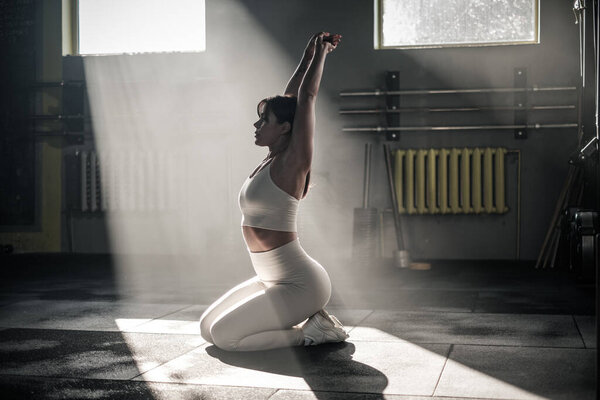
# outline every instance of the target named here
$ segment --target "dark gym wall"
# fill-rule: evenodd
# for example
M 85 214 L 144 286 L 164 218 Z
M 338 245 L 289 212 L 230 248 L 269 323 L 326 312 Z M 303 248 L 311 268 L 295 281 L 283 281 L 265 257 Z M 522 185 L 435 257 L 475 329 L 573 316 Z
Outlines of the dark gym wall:
M 196 250 L 211 252 L 223 237 L 233 237 L 235 251 L 242 251 L 236 197 L 246 173 L 264 157 L 264 151 L 252 149 L 251 137 L 254 108 L 260 97 L 283 92 L 286 82 L 279 77 L 273 78 L 269 68 L 282 62 L 268 58 L 277 51 L 289 69 L 278 74 L 289 78 L 310 34 L 324 29 L 343 34 L 342 44 L 328 59 L 319 97 L 316 146 L 313 168 L 313 187 L 307 199 L 301 204 L 300 224 L 301 241 L 317 257 L 350 256 L 353 208 L 361 206 L 364 143 L 373 142 L 371 207 L 391 209 L 382 151 L 383 138 L 375 134 L 343 133 L 342 126 L 377 125 L 378 120 L 343 117 L 338 114 L 339 108 L 368 107 L 380 104 L 363 100 L 352 102 L 340 99 L 339 91 L 384 88 L 386 71 L 399 71 L 401 89 L 438 88 L 512 87 L 515 67 L 526 68 L 528 85 L 549 86 L 576 85 L 578 73 L 578 38 L 570 3 L 560 0 L 544 0 L 541 5 L 540 44 L 532 45 L 410 50 L 373 50 L 373 1 L 263 0 L 207 0 L 207 51 L 201 54 L 140 55 L 147 62 L 165 62 L 186 67 L 211 78 L 205 91 L 200 90 L 198 96 L 211 96 L 211 110 L 198 110 L 199 115 L 206 115 L 207 147 L 198 150 L 198 157 L 207 159 L 203 184 L 225 179 L 207 162 L 214 159 L 224 163 L 232 178 L 226 189 L 231 203 L 210 212 L 224 223 L 205 226 L 211 232 Z M 576 131 L 571 129 L 529 131 L 527 140 L 515 140 L 512 131 L 411 133 L 403 134 L 400 141 L 391 144 L 395 148 L 464 147 L 503 147 L 521 151 L 521 206 L 520 259 L 535 259 L 542 243 L 554 206 L 567 172 L 567 159 L 576 146 Z M 507 201 L 510 211 L 503 215 L 409 216 L 402 219 L 408 245 L 414 259 L 516 259 L 517 209 L 517 158 L 507 156 Z M 64 79 L 81 79 L 84 74 L 81 57 L 64 57 Z M 88 220 L 77 226 L 90 240 L 80 244 L 78 251 L 89 251 L 94 235 L 105 236 L 101 222 L 97 227 Z M 388 257 L 395 242 L 392 218 L 389 212 L 384 220 L 386 253 Z M 238 101 L 248 106 L 242 110 L 232 109 L 227 97 L 219 94 L 219 89 L 228 90 L 239 87 Z M 576 122 L 575 112 L 555 116 L 562 122 Z M 491 115 L 489 123 L 513 122 L 504 115 Z M 477 103 L 482 97 L 462 98 L 463 103 Z M 222 68 L 217 73 L 209 67 L 217 59 Z M 237 156 L 242 154 L 256 155 L 240 162 Z M 271 41 L 265 44 L 256 27 Z M 574 103 L 576 97 L 572 96 L 564 101 Z M 202 230 L 201 214 L 197 223 Z
M 385 71 L 400 71 L 400 89 L 439 89 L 490 87 L 512 87 L 515 67 L 526 68 L 528 85 L 549 86 L 576 85 L 578 72 L 577 32 L 570 3 L 562 1 L 541 1 L 540 44 L 528 45 L 461 48 L 400 50 L 373 50 L 373 1 L 308 1 L 268 2 L 254 0 L 243 2 L 271 36 L 293 55 L 298 53 L 308 33 L 325 29 L 345 35 L 340 47 L 328 60 L 322 91 L 338 108 L 371 107 L 377 103 L 364 99 L 354 102 L 339 98 L 338 92 L 356 89 L 385 88 Z M 512 131 L 411 133 L 403 134 L 400 141 L 391 145 L 395 148 L 464 147 L 503 147 L 522 151 L 520 259 L 535 259 L 539 250 L 568 167 L 567 160 L 576 143 L 576 129 L 530 131 L 527 140 L 515 140 Z M 441 258 L 510 259 L 516 257 L 516 157 L 507 156 L 507 198 L 510 212 L 501 216 L 412 216 L 403 218 L 405 233 L 412 255 L 416 258 Z M 344 142 L 352 145 L 340 145 L 349 161 L 329 165 L 337 172 L 331 174 L 346 182 L 356 182 L 347 193 L 348 218 L 351 218 L 350 207 L 360 207 L 362 183 L 362 144 L 370 140 L 374 145 L 371 205 L 380 208 L 391 208 L 385 177 L 381 137 L 373 134 L 341 133 L 341 126 L 377 125 L 367 118 L 320 115 L 320 121 L 333 119 L 335 130 L 331 132 L 319 131 L 320 135 L 331 137 L 330 149 L 320 151 L 322 162 L 336 149 L 336 143 Z M 576 122 L 576 113 L 570 112 L 557 116 L 557 122 Z M 487 124 L 513 122 L 504 115 L 492 115 Z M 474 104 L 488 100 L 485 96 L 472 96 L 462 104 Z M 542 122 L 546 116 L 533 114 L 529 116 L 531 122 Z M 566 101 L 574 105 L 576 96 L 570 95 Z M 423 117 L 422 125 L 436 125 Z M 439 125 L 453 125 L 453 120 L 449 119 Z M 385 243 L 393 245 L 393 240 Z
M 43 82 L 60 82 L 62 78 L 62 61 L 60 45 L 61 6 L 58 0 L 17 0 L 0 3 L 0 46 L 2 54 L 0 87 L 2 86 L 0 122 L 0 229 L 0 245 L 15 247 L 15 252 L 61 252 L 61 183 L 62 141 L 55 134 L 57 130 L 55 121 L 42 119 L 40 115 L 55 115 L 60 113 L 61 93 L 60 87 L 48 87 L 38 83 Z

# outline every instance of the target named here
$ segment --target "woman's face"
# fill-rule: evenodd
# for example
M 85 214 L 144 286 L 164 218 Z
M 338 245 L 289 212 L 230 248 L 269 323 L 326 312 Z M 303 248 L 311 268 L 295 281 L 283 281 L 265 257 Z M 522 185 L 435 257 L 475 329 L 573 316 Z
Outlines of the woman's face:
M 263 108 L 259 120 L 254 123 L 256 129 L 255 134 L 255 144 L 259 146 L 270 146 L 276 143 L 280 138 L 283 133 L 285 133 L 287 128 L 286 123 L 279 123 L 274 113 L 271 111 L 265 114 Z

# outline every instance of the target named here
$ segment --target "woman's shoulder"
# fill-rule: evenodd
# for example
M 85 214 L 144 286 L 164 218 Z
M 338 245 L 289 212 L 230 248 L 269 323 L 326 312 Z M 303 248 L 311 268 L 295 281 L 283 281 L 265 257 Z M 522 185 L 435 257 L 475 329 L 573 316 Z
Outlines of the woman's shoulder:
M 282 153 L 279 157 L 275 157 L 270 166 L 272 166 L 270 173 L 272 181 L 281 189 L 297 199 L 303 198 L 306 177 L 309 171 L 298 165 L 292 159 L 288 158 Z
M 286 171 L 291 172 L 295 174 L 300 173 L 306 173 L 310 168 L 310 161 L 297 156 L 293 151 L 289 151 L 289 147 L 285 151 L 279 154 L 273 161 L 273 162 L 277 161 L 277 166 Z
M 286 149 L 282 154 L 283 164 L 290 169 L 307 172 L 311 167 L 311 159 L 306 157 L 306 155 L 300 152 L 294 151 L 293 145 L 289 145 Z

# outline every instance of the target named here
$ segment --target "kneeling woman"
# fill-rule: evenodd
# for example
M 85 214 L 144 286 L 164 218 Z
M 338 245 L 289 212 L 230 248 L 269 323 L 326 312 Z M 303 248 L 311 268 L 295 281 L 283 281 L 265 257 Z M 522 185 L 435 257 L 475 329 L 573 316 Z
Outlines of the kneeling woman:
M 296 217 L 299 200 L 307 195 L 313 150 L 313 140 L 315 124 L 315 104 L 326 57 L 339 43 L 341 36 L 322 32 L 312 37 L 305 50 L 302 60 L 288 84 L 284 95 L 262 100 L 257 106 L 260 119 L 256 122 L 255 145 L 269 147 L 268 155 L 246 180 L 241 189 L 239 200 L 242 215 L 242 232 L 257 276 L 233 288 L 209 307 L 200 318 L 201 336 L 221 349 L 232 351 L 249 351 L 344 341 L 348 336 L 340 322 L 324 310 L 331 294 L 331 283 L 326 270 L 303 250 L 297 237 Z

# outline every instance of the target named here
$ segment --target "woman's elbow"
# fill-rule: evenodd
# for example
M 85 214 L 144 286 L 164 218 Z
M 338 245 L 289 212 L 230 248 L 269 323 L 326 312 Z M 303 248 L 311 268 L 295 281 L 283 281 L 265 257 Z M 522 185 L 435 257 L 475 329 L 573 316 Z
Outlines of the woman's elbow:
M 317 98 L 317 93 L 320 92 L 316 89 L 301 86 L 299 91 L 298 92 L 298 102 L 303 102 L 308 103 L 312 101 L 313 103 Z
M 298 103 L 308 104 L 316 102 L 317 92 L 318 91 L 301 90 L 298 95 L 297 99 Z

